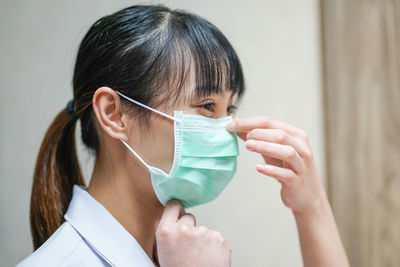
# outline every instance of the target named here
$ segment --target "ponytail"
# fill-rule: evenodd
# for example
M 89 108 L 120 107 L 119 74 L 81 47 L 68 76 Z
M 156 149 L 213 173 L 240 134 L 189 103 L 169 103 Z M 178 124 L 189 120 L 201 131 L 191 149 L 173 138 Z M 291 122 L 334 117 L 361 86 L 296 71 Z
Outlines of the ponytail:
M 63 216 L 67 209 L 72 196 L 73 184 L 84 185 L 84 183 L 76 153 L 75 140 L 75 127 L 77 118 L 68 114 L 65 107 L 56 117 L 48 129 L 40 148 L 34 172 L 30 208 L 30 223 L 34 249 L 35 250 L 43 244 L 64 221 Z

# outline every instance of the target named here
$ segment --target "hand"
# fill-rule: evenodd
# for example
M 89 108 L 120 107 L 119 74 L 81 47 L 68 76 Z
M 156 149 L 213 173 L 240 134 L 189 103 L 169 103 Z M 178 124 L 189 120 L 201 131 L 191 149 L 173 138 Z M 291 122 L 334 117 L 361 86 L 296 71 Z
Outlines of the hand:
M 317 210 L 323 201 L 326 201 L 326 196 L 313 158 L 313 154 L 310 146 L 307 133 L 303 130 L 271 118 L 266 116 L 261 116 L 257 117 L 240 119 L 235 118 L 233 122 L 227 125 L 227 130 L 237 132 L 239 137 L 245 141 L 245 145 L 248 150 L 258 153 L 262 155 L 266 164 L 258 164 L 255 169 L 262 174 L 275 178 L 282 184 L 281 196 L 283 201 L 286 206 L 292 209 L 295 214 L 304 214 L 311 213 Z
M 204 226 L 196 226 L 196 221 L 194 216 L 189 213 L 185 213 L 184 209 L 178 200 L 170 200 L 166 205 L 164 211 L 160 220 L 155 223 L 157 253 L 160 266 L 165 267 L 196 266 L 201 267 L 205 266 L 210 267 L 225 267 L 231 265 L 231 249 L 225 240 L 222 234 L 218 232 L 210 230 Z
M 244 119 L 235 119 L 232 123 L 227 125 L 228 130 L 237 132 L 239 137 L 246 141 L 246 149 L 262 155 L 266 164 L 257 164 L 256 169 L 261 173 L 276 179 L 282 184 L 281 194 L 284 204 L 293 210 L 296 220 L 302 252 L 304 266 L 349 266 L 348 260 L 338 232 L 332 212 L 315 165 L 312 152 L 306 132 L 293 126 L 265 116 Z

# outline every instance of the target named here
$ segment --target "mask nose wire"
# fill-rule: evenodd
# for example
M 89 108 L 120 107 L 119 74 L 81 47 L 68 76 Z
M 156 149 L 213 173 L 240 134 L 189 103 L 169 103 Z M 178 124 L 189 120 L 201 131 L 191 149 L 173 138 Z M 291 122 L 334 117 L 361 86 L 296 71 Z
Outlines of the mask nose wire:
M 124 98 L 136 104 L 152 111 L 170 119 L 179 122 L 181 122 L 181 120 L 164 113 L 146 105 L 131 98 L 123 94 L 118 91 L 116 91 L 117 93 L 118 94 Z

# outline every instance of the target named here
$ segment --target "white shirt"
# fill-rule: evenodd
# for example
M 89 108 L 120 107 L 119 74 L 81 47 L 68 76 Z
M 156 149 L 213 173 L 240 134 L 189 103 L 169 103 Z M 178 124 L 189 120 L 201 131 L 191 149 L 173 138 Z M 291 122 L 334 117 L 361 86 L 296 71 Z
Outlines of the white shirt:
M 18 267 L 31 266 L 127 266 L 154 267 L 153 262 L 133 236 L 110 214 L 106 208 L 91 196 L 83 186 L 74 185 L 73 190 L 73 195 L 67 211 L 64 217 L 66 220 L 36 251 L 17 265 Z

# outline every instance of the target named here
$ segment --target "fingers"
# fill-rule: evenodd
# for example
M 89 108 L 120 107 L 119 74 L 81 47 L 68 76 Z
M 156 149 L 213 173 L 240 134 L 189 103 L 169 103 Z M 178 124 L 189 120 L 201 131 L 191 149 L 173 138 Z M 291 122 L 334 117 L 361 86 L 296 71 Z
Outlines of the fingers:
M 245 118 L 241 119 L 237 118 L 227 125 L 226 128 L 227 130 L 235 132 L 239 132 L 250 131 L 256 128 L 262 128 L 266 129 L 269 128 L 273 129 L 273 128 L 285 130 L 288 133 L 294 136 L 298 136 L 305 137 L 305 133 L 304 131 L 293 126 L 277 120 L 267 116 L 256 116 L 258 117 Z
M 279 159 L 277 159 L 263 155 L 262 155 L 264 159 L 265 163 L 272 165 L 274 165 L 279 167 L 283 166 L 283 161 Z
M 288 145 L 293 147 L 301 157 L 305 156 L 309 154 L 309 152 L 306 145 L 283 130 L 279 129 L 252 129 L 247 135 L 247 140 L 251 139 L 282 144 Z
M 247 139 L 247 136 L 249 132 L 250 131 L 244 131 L 242 132 L 237 132 L 237 134 L 239 137 L 240 138 L 244 141 L 248 140 Z
M 169 224 L 173 223 L 180 222 L 189 226 L 196 226 L 196 220 L 193 214 L 189 213 L 185 213 L 184 209 L 182 205 L 178 200 L 174 199 L 173 199 L 169 201 L 168 202 L 165 207 L 162 215 L 161 218 L 156 220 L 154 227 L 157 232 L 157 229 L 160 224 Z
M 161 217 L 160 224 L 170 223 L 173 222 L 177 222 L 179 218 L 183 213 L 184 215 L 184 209 L 182 205 L 178 200 L 174 199 L 173 199 L 169 201 L 168 202 L 165 207 L 163 213 Z
M 261 153 L 266 162 L 279 167 L 283 165 L 283 161 L 287 162 L 293 169 L 298 174 L 312 158 L 312 154 L 307 135 L 304 131 L 293 126 L 266 116 L 261 116 L 257 117 L 241 119 L 237 118 L 225 127 L 230 131 L 236 131 L 239 137 L 246 142 L 246 147 L 251 151 Z
M 194 215 L 190 213 L 186 213 L 178 220 L 181 222 L 191 226 L 196 226 L 196 219 Z
M 282 160 L 288 163 L 295 173 L 300 173 L 303 169 L 303 162 L 299 155 L 293 147 L 286 145 L 284 145 L 268 142 L 256 140 L 247 140 L 246 143 L 246 148 L 251 151 L 259 153 L 263 155 Z
M 258 164 L 256 167 L 257 171 L 268 176 L 274 177 L 275 178 L 279 181 L 290 187 L 296 185 L 296 183 L 298 183 L 300 178 L 290 169 L 286 168 L 279 167 L 267 164 Z

